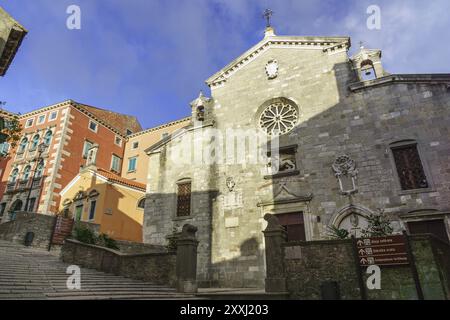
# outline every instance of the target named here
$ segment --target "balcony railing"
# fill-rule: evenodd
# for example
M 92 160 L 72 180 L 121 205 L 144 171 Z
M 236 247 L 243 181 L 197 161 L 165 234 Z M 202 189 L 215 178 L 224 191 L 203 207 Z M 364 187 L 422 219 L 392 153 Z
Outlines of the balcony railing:
M 19 182 L 18 189 L 24 189 L 28 188 L 28 187 L 30 180 L 31 179 L 27 179 L 25 180 L 20 180 Z
M 11 182 L 13 183 L 8 183 L 6 187 L 6 192 L 11 192 L 15 190 L 17 182 Z
M 25 152 L 23 151 L 21 152 L 17 152 L 16 155 L 16 159 L 19 160 L 24 158 L 24 156 Z
M 31 183 L 32 178 L 31 178 L 24 180 L 18 180 L 15 182 L 11 182 L 6 185 L 6 189 L 5 192 L 7 192 L 22 191 L 30 188 L 35 189 L 42 187 L 43 177 L 37 177 L 36 179 L 35 177 Z
M 32 184 L 32 188 L 39 188 L 41 185 L 42 181 L 42 177 L 38 177 L 34 179 Z

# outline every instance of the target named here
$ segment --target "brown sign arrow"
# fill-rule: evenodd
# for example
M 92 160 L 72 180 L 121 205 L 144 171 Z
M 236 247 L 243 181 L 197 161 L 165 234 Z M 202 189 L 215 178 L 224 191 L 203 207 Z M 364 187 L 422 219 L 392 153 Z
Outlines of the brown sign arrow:
M 405 265 L 409 264 L 405 240 L 403 236 L 391 236 L 389 237 L 370 238 L 358 239 L 356 242 L 360 265 L 362 266 L 377 265 L 381 266 L 396 265 Z

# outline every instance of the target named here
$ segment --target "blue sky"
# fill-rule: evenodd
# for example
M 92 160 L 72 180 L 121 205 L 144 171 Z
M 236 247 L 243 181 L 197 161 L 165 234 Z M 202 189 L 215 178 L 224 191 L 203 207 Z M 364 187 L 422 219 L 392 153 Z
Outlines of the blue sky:
M 144 128 L 150 127 L 186 116 L 190 113 L 189 104 L 198 94 L 199 90 L 209 91 L 203 81 L 262 39 L 265 23 L 261 16 L 264 9 L 269 6 L 275 12 L 273 23 L 278 35 L 347 35 L 352 37 L 353 53 L 362 39 L 367 47 L 382 49 L 385 68 L 392 73 L 450 73 L 450 47 L 448 33 L 450 29 L 450 0 L 390 0 L 219 0 L 0 0 L 0 5 L 25 26 L 29 33 L 5 77 L 0 79 L 0 101 L 7 101 L 7 109 L 21 113 L 68 99 L 137 116 Z M 73 4 L 80 6 L 82 14 L 82 30 L 66 29 L 67 7 Z M 381 30 L 369 30 L 366 25 L 368 6 L 376 4 L 381 8 Z

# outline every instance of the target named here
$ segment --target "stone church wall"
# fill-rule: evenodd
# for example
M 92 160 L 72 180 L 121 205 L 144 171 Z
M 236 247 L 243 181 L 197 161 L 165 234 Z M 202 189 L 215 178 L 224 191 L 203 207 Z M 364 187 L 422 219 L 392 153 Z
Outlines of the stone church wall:
M 306 240 L 320 240 L 327 237 L 326 229 L 343 215 L 352 213 L 347 208 L 356 208 L 364 214 L 375 212 L 379 207 L 398 220 L 393 224 L 396 232 L 406 227 L 400 217 L 416 210 L 443 212 L 450 210 L 450 137 L 448 124 L 450 120 L 450 94 L 447 86 L 411 80 L 407 83 L 396 82 L 378 85 L 369 82 L 357 91 L 350 90 L 349 85 L 357 80 L 345 49 L 330 53 L 319 48 L 288 48 L 270 48 L 248 63 L 241 66 L 221 85 L 212 89 L 212 105 L 208 106 L 207 121 L 225 137 L 229 136 L 228 129 L 256 132 L 259 127 L 259 117 L 268 101 L 279 98 L 287 99 L 298 107 L 299 121 L 294 129 L 279 139 L 280 147 L 297 146 L 295 158 L 297 173 L 287 176 L 266 176 L 267 163 L 218 163 L 210 166 L 195 162 L 180 167 L 169 163 L 167 153 L 181 144 L 177 139 L 171 141 L 157 153 L 150 155 L 148 195 L 145 218 L 145 243 L 162 244 L 175 225 L 176 181 L 185 178 L 192 179 L 192 204 L 195 214 L 186 221 L 199 227 L 200 252 L 203 280 L 215 286 L 263 287 L 265 274 L 264 241 L 261 232 L 266 226 L 263 216 L 267 214 L 302 212 L 304 217 Z M 406 139 L 417 141 L 420 154 L 431 188 L 418 192 L 401 192 L 389 144 Z M 358 171 L 356 185 L 358 192 L 350 197 L 342 195 L 332 165 L 336 158 L 345 154 L 355 161 Z M 276 79 L 268 79 L 265 70 L 267 62 L 277 59 L 279 69 Z M 245 137 L 240 137 L 235 140 L 243 144 Z M 228 181 L 234 182 L 232 189 L 227 185 Z M 450 231 L 450 220 L 446 220 Z
M 192 165 L 183 165 L 180 158 L 180 163 L 174 163 L 172 153 L 180 152 L 179 148 L 182 141 L 175 142 L 167 147 L 160 153 L 150 156 L 149 175 L 150 175 L 148 187 L 151 191 L 147 193 L 144 221 L 144 242 L 159 245 L 168 245 L 168 236 L 181 231 L 182 225 L 191 224 L 198 228 L 197 237 L 199 241 L 198 252 L 198 280 L 200 286 L 208 285 L 211 256 L 211 215 L 214 193 L 209 184 L 209 174 L 210 168 Z M 177 217 L 177 182 L 188 178 L 192 183 L 191 215 L 187 217 Z M 161 164 L 162 168 L 169 164 L 170 170 L 160 170 L 151 164 L 156 162 Z

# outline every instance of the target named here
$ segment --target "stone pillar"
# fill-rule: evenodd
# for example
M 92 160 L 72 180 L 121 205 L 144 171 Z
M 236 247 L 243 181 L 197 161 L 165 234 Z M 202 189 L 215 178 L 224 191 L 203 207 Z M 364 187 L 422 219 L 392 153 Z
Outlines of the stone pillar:
M 286 242 L 287 238 L 286 232 L 274 215 L 270 214 L 266 214 L 264 218 L 268 223 L 267 229 L 263 231 L 265 239 L 266 270 L 266 275 L 265 288 L 266 292 L 281 293 L 287 292 L 284 264 L 284 249 L 282 245 Z
M 176 260 L 177 284 L 177 288 L 178 292 L 187 293 L 197 293 L 197 252 L 198 242 L 195 235 L 197 231 L 197 227 L 187 224 L 183 226 L 182 231 L 177 240 L 177 256 Z

